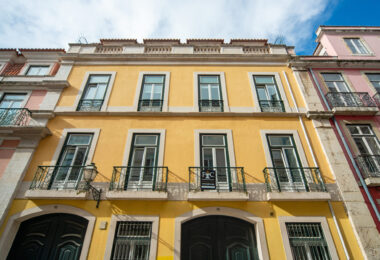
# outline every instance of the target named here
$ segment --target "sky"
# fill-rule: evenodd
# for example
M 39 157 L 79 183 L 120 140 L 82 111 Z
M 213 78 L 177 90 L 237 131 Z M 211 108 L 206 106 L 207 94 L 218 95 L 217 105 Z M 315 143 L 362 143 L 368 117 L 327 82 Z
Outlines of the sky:
M 137 38 L 141 43 L 144 38 L 170 38 L 181 39 L 182 43 L 188 38 L 213 38 L 224 39 L 227 43 L 230 39 L 239 38 L 266 38 L 273 42 L 279 37 L 284 37 L 286 45 L 295 45 L 297 54 L 308 55 L 312 53 L 316 45 L 315 40 L 315 32 L 319 25 L 375 25 L 380 26 L 380 0 L 43 0 L 0 0 L 0 48 L 68 48 L 68 43 L 74 43 L 83 37 L 89 42 L 98 42 L 100 38 Z

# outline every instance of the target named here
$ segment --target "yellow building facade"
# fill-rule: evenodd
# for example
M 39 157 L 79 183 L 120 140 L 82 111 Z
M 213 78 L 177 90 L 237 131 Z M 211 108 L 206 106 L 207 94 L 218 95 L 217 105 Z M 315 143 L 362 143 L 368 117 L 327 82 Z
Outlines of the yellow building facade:
M 80 240 L 70 239 L 56 246 L 59 256 L 68 259 L 344 259 L 364 259 L 339 194 L 339 190 L 319 136 L 307 114 L 301 83 L 286 64 L 293 54 L 291 47 L 271 45 L 259 40 L 222 42 L 213 40 L 191 41 L 183 45 L 175 41 L 147 40 L 142 45 L 129 40 L 104 40 L 99 44 L 71 44 L 68 53 L 62 56 L 62 64 L 71 64 L 72 68 L 68 78 L 69 86 L 62 93 L 55 110 L 55 116 L 47 124 L 52 134 L 41 141 L 34 154 L 17 195 L 2 226 L 1 258 L 17 256 L 17 243 L 25 242 L 20 234 L 26 235 L 33 219 L 40 219 L 39 225 L 50 216 L 57 217 L 58 224 L 66 216 L 77 216 L 84 220 L 83 228 L 75 234 Z M 94 162 L 99 172 L 91 184 L 97 191 L 101 190 L 100 201 L 97 208 L 96 192 L 84 184 L 84 166 Z

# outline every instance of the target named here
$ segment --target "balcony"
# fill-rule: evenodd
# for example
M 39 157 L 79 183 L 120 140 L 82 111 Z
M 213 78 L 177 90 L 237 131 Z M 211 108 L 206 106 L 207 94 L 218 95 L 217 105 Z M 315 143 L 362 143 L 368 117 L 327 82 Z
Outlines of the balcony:
M 355 160 L 359 167 L 362 175 L 365 180 L 366 184 L 369 186 L 380 186 L 380 155 L 360 155 L 355 158 Z
M 224 111 L 223 100 L 199 100 L 199 111 L 202 112 L 222 112 Z
M 189 192 L 188 199 L 191 200 L 247 200 L 248 198 L 243 167 L 215 167 L 211 168 L 197 167 L 189 167 Z
M 369 115 L 376 114 L 378 110 L 376 103 L 370 96 L 367 92 L 330 92 L 325 95 L 329 105 L 335 113 L 340 114 L 352 114 L 352 113 L 365 115 Z
M 26 108 L 0 108 L 0 127 L 10 127 L 27 126 L 30 121 L 31 117 L 31 112 Z
M 259 100 L 259 104 L 262 112 L 285 112 L 284 104 L 283 101 L 279 100 Z
M 85 166 L 38 166 L 37 170 L 35 174 L 30 187 L 26 194 L 26 197 L 31 198 L 54 199 L 85 199 L 87 194 L 84 192 L 80 192 L 84 187 L 85 183 L 81 181 L 82 177 L 83 170 Z
M 143 100 L 139 100 L 138 109 L 138 111 L 151 112 L 158 112 L 162 111 L 163 100 L 155 99 L 145 99 Z
M 100 111 L 103 104 L 104 99 L 82 99 L 81 101 L 80 99 L 78 106 L 77 111 L 84 111 L 88 112 L 95 111 Z
M 163 166 L 159 167 L 145 167 L 123 166 L 115 166 L 113 172 L 109 190 L 105 196 L 109 199 L 150 199 L 154 200 L 167 199 L 167 189 L 168 171 L 168 167 Z
M 373 95 L 372 99 L 373 99 L 378 107 L 380 107 L 380 93 L 378 92 L 374 95 Z
M 327 191 L 325 184 L 320 173 L 319 168 L 308 167 L 298 168 L 280 168 L 266 167 L 263 171 L 267 188 L 269 200 L 321 200 L 330 199 L 330 195 Z

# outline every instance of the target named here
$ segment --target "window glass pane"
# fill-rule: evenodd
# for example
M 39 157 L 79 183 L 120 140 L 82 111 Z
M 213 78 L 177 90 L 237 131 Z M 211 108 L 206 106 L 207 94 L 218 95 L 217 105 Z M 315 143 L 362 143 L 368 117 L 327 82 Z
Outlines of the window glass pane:
M 154 166 L 154 165 L 156 150 L 155 148 L 146 148 L 146 153 L 144 166 L 150 166 L 150 167 Z
M 110 76 L 108 75 L 91 75 L 90 78 L 89 83 L 103 83 L 107 84 L 109 80 Z
M 344 40 L 352 52 L 353 54 L 357 54 L 358 52 L 355 47 L 354 44 L 353 40 L 352 42 L 353 39 L 346 39 L 348 38 L 344 39 Z
M 98 87 L 96 94 L 95 99 L 103 99 L 104 97 L 107 86 L 107 84 L 99 84 L 97 85 Z
M 370 128 L 371 127 L 365 126 L 361 126 L 359 127 L 360 129 L 362 134 L 372 134 L 372 132 Z
M 370 81 L 379 81 L 380 83 L 380 74 L 366 74 Z
M 376 155 L 380 155 L 380 151 L 379 146 L 377 140 L 373 137 L 368 137 L 366 138 L 365 138 L 368 144 L 370 151 L 371 154 Z
M 164 76 L 160 75 L 153 75 L 155 76 L 151 75 L 146 75 L 144 78 L 144 83 L 155 83 L 162 84 L 164 81 Z
M 350 92 L 350 91 L 345 83 L 346 82 L 336 82 L 335 85 L 336 83 L 339 92 Z
M 203 135 L 202 138 L 202 145 L 224 145 L 224 136 L 222 135 Z
M 354 126 L 348 126 L 348 128 L 351 134 L 359 134 L 359 132 L 358 127 Z
M 64 154 L 64 156 L 60 164 L 58 165 L 66 166 L 70 166 L 72 161 L 74 157 L 75 151 L 76 149 L 72 147 L 68 147 L 70 148 L 67 148 Z
M 286 148 L 288 149 L 284 149 L 285 154 L 287 159 L 288 165 L 291 168 L 295 168 L 299 167 L 299 166 L 295 151 L 293 148 Z
M 162 97 L 162 85 L 155 85 L 153 91 L 154 91 L 153 94 L 153 99 L 161 99 Z
M 215 149 L 216 155 L 216 166 L 219 167 L 224 167 L 228 166 L 226 164 L 226 160 L 225 149 L 223 148 L 217 148 L 219 149 Z
M 367 49 L 364 46 L 363 42 L 359 39 L 353 39 L 356 46 L 359 51 L 360 54 L 364 54 L 368 53 Z
M 48 72 L 49 66 L 30 66 L 28 70 L 27 75 L 46 75 Z
M 69 139 L 67 143 L 69 145 L 88 145 L 90 143 L 92 135 L 84 135 L 74 134 L 70 134 Z
M 142 99 L 151 99 L 152 87 L 154 86 L 151 84 L 144 84 L 143 92 L 142 95 Z
M 201 166 L 206 167 L 212 167 L 214 166 L 212 152 L 212 148 L 204 148 L 203 151 L 203 165 Z
M 209 94 L 209 89 L 208 85 L 200 85 L 200 94 L 201 100 L 208 100 L 210 99 Z
M 268 100 L 268 99 L 265 88 L 263 87 L 258 87 L 257 90 L 259 100 Z
M 8 94 L 8 93 L 4 95 L 3 100 L 22 100 L 20 101 L 24 100 L 24 99 L 26 95 L 27 94 Z
M 279 150 L 275 149 L 277 150 L 272 150 L 273 164 L 274 167 L 278 167 L 281 168 L 285 167 L 285 164 L 283 159 L 281 150 Z
M 0 108 L 12 108 L 12 106 L 13 102 L 12 101 L 8 101 L 4 100 L 0 103 Z
M 87 88 L 86 95 L 85 93 L 84 99 L 95 99 L 95 98 L 97 87 L 96 85 L 89 85 Z
M 322 73 L 322 75 L 325 81 L 343 81 L 343 79 L 340 73 Z
M 292 142 L 290 136 L 276 136 L 270 135 L 272 136 L 269 136 L 270 145 L 273 146 L 287 146 L 292 145 Z
M 255 82 L 257 84 L 271 84 L 275 83 L 274 81 L 274 77 L 272 76 L 254 76 Z
M 220 99 L 219 92 L 219 86 L 217 85 L 212 85 L 211 88 L 211 99 L 214 100 L 218 100 Z
M 151 135 L 137 135 L 135 138 L 135 144 L 138 145 L 156 145 L 157 141 L 157 136 Z
M 209 75 L 211 76 L 201 76 L 199 77 L 200 83 L 202 83 L 213 84 L 211 83 L 218 84 L 219 82 L 219 76 L 213 76 Z
M 277 90 L 275 85 L 267 85 L 267 89 L 270 100 L 279 100 Z
M 136 167 L 142 166 L 142 161 L 144 153 L 144 148 L 136 148 L 135 147 L 132 161 L 132 165 L 130 166 L 138 166 Z

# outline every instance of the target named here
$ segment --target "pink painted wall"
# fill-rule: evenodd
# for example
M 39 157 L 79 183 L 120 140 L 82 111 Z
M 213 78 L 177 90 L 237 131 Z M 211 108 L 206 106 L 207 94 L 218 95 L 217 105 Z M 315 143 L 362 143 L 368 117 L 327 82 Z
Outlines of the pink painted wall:
M 2 176 L 12 157 L 15 151 L 15 150 L 19 143 L 19 140 L 4 140 L 0 146 L 0 180 Z
M 26 105 L 24 106 L 27 108 L 33 110 L 39 109 L 40 105 L 45 97 L 47 92 L 46 90 L 33 90 L 29 99 Z
M 329 56 L 337 56 L 341 59 L 380 59 L 380 34 L 366 33 L 361 32 L 343 33 L 332 32 L 328 31 L 330 32 L 325 32 L 320 41 L 322 45 L 326 50 Z M 362 56 L 364 55 L 353 55 L 348 46 L 344 43 L 343 37 L 360 37 L 365 43 L 365 44 L 374 55 Z

